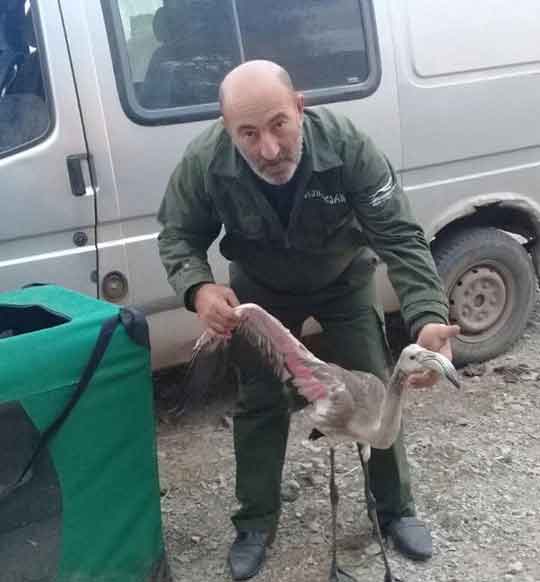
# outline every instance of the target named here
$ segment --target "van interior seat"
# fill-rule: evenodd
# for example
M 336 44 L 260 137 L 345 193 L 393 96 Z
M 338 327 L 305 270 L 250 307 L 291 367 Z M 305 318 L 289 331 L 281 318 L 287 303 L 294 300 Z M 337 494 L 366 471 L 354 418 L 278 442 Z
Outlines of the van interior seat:
M 155 37 L 161 44 L 154 52 L 150 60 L 141 91 L 141 104 L 150 109 L 162 108 L 213 102 L 217 100 L 217 89 L 223 75 L 223 58 L 218 55 L 206 54 L 204 38 L 200 38 L 201 35 L 190 35 L 189 12 L 167 4 L 157 10 L 153 19 L 153 29 Z
M 44 87 L 38 48 L 34 30 L 31 11 L 25 12 L 16 4 L 17 10 L 11 10 L 0 15 L 0 28 L 4 28 L 0 33 L 0 153 L 10 150 L 39 138 L 47 131 L 50 121 L 50 116 L 44 93 Z
M 41 69 L 40 57 L 34 27 L 33 21 L 30 11 L 25 16 L 23 24 L 24 59 L 20 66 L 12 91 L 14 93 L 33 94 L 45 100 L 43 77 Z
M 4 23 L 5 31 L 0 30 L 0 93 L 13 94 L 33 94 L 45 99 L 39 52 L 33 24 L 32 12 L 12 11 L 4 15 L 4 20 L 0 19 L 0 24 Z
M 165 6 L 158 8 L 153 18 L 153 30 L 155 38 L 161 43 L 155 50 L 151 57 L 145 77 L 141 97 L 142 106 L 153 109 L 173 106 L 173 94 L 174 68 L 179 62 L 180 57 L 177 53 L 177 43 L 174 32 L 180 30 L 180 23 L 174 21 L 175 12 Z

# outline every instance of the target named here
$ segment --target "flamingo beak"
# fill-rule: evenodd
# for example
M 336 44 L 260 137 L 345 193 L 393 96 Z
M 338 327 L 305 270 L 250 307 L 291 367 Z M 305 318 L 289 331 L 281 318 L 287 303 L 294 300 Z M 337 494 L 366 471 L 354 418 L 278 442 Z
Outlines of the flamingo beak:
M 458 389 L 460 389 L 459 377 L 455 368 L 451 361 L 442 354 L 435 352 L 427 351 L 421 359 L 421 363 L 423 366 L 436 372 L 442 377 L 446 378 L 450 382 Z

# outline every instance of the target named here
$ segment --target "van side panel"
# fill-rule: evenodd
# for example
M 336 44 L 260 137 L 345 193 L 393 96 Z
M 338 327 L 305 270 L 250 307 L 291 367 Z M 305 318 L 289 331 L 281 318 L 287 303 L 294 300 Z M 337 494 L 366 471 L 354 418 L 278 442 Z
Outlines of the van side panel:
M 472 212 L 475 201 L 484 197 L 515 196 L 527 198 L 531 207 L 537 206 L 540 199 L 540 43 L 540 13 L 536 0 L 523 0 L 513 5 L 511 11 L 503 0 L 455 1 L 450 4 L 425 0 L 392 1 L 393 27 L 398 57 L 398 79 L 403 147 L 403 183 L 418 217 L 431 235 L 458 213 Z

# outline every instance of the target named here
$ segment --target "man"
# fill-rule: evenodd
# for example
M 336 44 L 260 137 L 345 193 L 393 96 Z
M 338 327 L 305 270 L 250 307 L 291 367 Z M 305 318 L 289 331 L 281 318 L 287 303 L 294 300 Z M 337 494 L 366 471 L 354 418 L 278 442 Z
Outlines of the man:
M 160 254 L 173 288 L 214 332 L 229 336 L 238 323 L 232 308 L 248 300 L 262 305 L 298 334 L 306 317 L 314 316 L 323 328 L 323 358 L 350 369 L 370 371 L 385 379 L 389 363 L 382 310 L 376 303 L 373 278 L 376 262 L 374 251 L 386 262 L 391 280 L 398 293 L 403 316 L 413 338 L 422 345 L 451 357 L 449 339 L 458 333 L 458 327 L 447 325 L 448 305 L 422 230 L 414 221 L 388 161 L 376 149 L 370 139 L 348 121 L 323 108 L 304 111 L 303 96 L 294 91 L 287 71 L 268 61 L 248 61 L 227 74 L 220 89 L 222 118 L 194 140 L 173 174 L 158 215 L 163 228 L 159 238 Z M 238 410 L 234 418 L 234 440 L 237 465 L 236 494 L 242 508 L 232 517 L 238 533 L 230 551 L 229 562 L 234 580 L 248 579 L 258 572 L 265 558 L 265 548 L 273 540 L 280 512 L 280 485 L 289 424 L 290 404 L 284 390 L 239 348 L 236 357 L 240 360 Z M 427 559 L 431 554 L 431 537 L 425 525 L 416 519 L 402 435 L 390 450 L 373 450 L 371 468 L 378 512 L 383 529 L 401 551 L 414 559 Z M 224 225 L 226 233 L 220 244 L 221 253 L 230 261 L 230 286 L 215 284 L 205 253 Z M 419 385 L 433 385 L 433 377 L 415 378 Z

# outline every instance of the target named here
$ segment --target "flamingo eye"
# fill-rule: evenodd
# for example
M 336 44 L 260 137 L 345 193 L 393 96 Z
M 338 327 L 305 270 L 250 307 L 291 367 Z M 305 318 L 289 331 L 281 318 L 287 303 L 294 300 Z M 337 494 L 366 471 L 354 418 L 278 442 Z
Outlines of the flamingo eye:
M 411 360 L 415 360 L 416 359 L 415 355 L 413 355 L 409 356 L 410 361 Z

